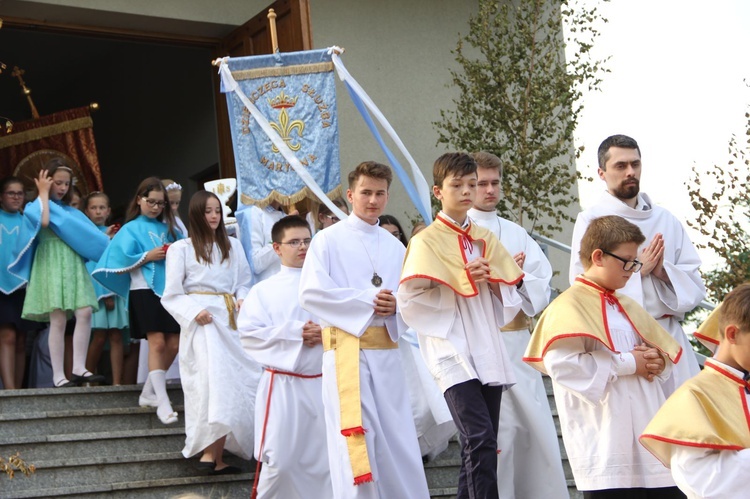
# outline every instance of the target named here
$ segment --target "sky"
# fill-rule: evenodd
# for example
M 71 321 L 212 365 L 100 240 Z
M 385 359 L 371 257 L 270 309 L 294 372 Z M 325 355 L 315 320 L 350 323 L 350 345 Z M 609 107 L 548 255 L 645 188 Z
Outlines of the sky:
M 743 80 L 750 82 L 750 2 L 742 0 L 714 0 L 710 2 L 691 0 L 613 0 L 607 3 L 596 2 L 609 22 L 603 25 L 594 51 L 597 58 L 612 56 L 607 65 L 611 72 L 605 75 L 601 91 L 584 95 L 584 109 L 576 133 L 576 145 L 586 147 L 576 166 L 584 175 L 594 177 L 594 182 L 579 182 L 580 199 L 583 209 L 594 203 L 604 188 L 596 173 L 596 150 L 603 139 L 612 134 L 622 133 L 636 139 L 641 149 L 643 165 L 641 187 L 655 203 L 669 209 L 683 221 L 694 216 L 685 184 L 694 165 L 704 169 L 714 164 L 726 165 L 728 160 L 728 141 L 734 133 L 744 141 L 746 120 L 744 116 L 750 104 L 750 90 Z M 704 263 L 715 264 L 716 258 L 707 252 L 701 252 Z

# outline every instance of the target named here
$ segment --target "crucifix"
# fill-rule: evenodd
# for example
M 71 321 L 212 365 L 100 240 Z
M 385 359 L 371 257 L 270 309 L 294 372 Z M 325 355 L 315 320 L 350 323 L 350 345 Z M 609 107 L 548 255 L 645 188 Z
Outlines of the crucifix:
M 31 97 L 31 91 L 26 85 L 22 77 L 25 71 L 14 65 L 11 75 L 17 78 L 24 94 L 25 95 L 30 106 L 33 119 L 38 119 L 40 116 L 35 106 Z

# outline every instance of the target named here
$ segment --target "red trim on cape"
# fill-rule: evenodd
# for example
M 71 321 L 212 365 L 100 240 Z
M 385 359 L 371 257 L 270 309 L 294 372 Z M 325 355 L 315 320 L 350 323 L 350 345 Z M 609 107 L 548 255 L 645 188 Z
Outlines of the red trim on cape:
M 651 434 L 644 434 L 638 438 L 641 439 L 648 438 L 666 443 L 690 447 L 701 448 L 706 448 L 718 450 L 743 450 L 745 447 L 734 445 L 723 445 L 711 444 L 696 442 L 688 442 L 669 438 Z
M 720 343 L 719 341 L 715 340 L 715 339 L 699 333 L 694 331 L 693 336 L 699 339 L 715 345 L 719 345 Z
M 609 350 L 615 353 L 621 353 L 621 352 L 614 350 L 608 345 L 607 345 L 599 338 L 591 334 L 582 332 L 580 333 L 574 333 L 559 335 L 556 336 L 546 343 L 542 351 L 542 357 L 540 358 L 523 357 L 522 360 L 525 362 L 542 362 L 546 352 L 549 348 L 556 340 L 568 338 L 573 337 L 587 337 L 595 340 L 603 344 Z

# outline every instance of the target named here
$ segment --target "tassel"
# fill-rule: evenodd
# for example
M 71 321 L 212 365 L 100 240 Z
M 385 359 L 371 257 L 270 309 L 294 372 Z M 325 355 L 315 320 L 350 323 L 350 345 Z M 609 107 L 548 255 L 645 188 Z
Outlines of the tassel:
M 364 435 L 365 431 L 366 431 L 363 427 L 359 426 L 355 427 L 341 430 L 341 434 L 346 437 L 357 435 Z
M 368 473 L 355 478 L 354 481 L 354 486 L 359 485 L 370 482 L 373 482 L 373 478 L 372 473 Z

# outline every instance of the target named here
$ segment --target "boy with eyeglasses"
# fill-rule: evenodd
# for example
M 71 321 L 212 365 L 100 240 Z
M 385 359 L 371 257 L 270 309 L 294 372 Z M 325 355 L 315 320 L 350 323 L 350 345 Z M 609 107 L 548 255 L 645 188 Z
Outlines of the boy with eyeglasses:
M 255 409 L 255 457 L 262 466 L 257 484 L 258 498 L 321 499 L 332 497 L 332 492 L 325 437 L 326 430 L 323 412 L 321 369 L 323 352 L 320 327 L 310 314 L 301 308 L 298 299 L 301 271 L 311 240 L 311 232 L 307 222 L 298 216 L 287 216 L 274 224 L 271 232 L 274 253 L 280 257 L 281 266 L 279 272 L 253 287 L 240 311 L 238 322 L 241 342 L 246 353 L 265 368 L 257 390 Z
M 592 219 L 581 241 L 580 257 L 584 270 L 571 287 L 551 303 L 543 313 L 532 335 L 524 360 L 537 369 L 551 377 L 565 446 L 577 487 L 587 498 L 649 498 L 658 499 L 683 497 L 667 469 L 638 443 L 638 437 L 665 400 L 660 384 L 671 375 L 673 363 L 678 362 L 682 354 L 681 346 L 637 302 L 617 292 L 642 265 L 637 258 L 638 247 L 645 239 L 638 227 L 617 215 Z

